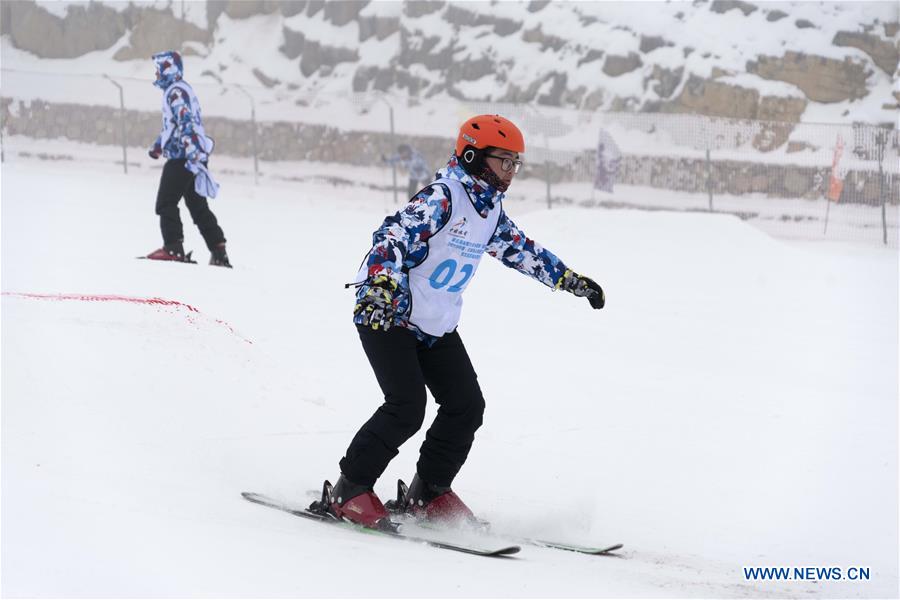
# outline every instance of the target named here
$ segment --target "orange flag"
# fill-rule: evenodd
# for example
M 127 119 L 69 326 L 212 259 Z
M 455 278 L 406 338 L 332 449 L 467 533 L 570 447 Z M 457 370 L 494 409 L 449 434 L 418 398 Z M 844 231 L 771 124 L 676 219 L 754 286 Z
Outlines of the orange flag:
M 843 140 L 839 133 L 834 151 L 832 167 L 827 193 L 828 199 L 835 202 L 839 201 L 844 184 L 841 172 L 839 168 L 839 164 L 842 156 L 843 148 Z

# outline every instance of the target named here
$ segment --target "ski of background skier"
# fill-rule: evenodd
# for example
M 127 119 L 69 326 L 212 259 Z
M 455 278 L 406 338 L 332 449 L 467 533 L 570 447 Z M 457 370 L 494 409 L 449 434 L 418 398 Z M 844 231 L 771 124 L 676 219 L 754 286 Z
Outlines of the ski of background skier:
M 520 547 L 516 545 L 510 545 L 491 547 L 462 544 L 449 543 L 421 536 L 407 535 L 397 531 L 372 529 L 344 520 L 339 520 L 324 514 L 312 512 L 307 509 L 299 508 L 258 493 L 248 492 L 242 492 L 242 496 L 247 500 L 254 503 L 286 512 L 293 515 L 324 523 L 343 527 L 347 529 L 374 535 L 378 535 L 411 542 L 421 543 L 437 548 L 460 552 L 479 556 L 494 557 L 500 557 L 509 556 L 520 551 Z
M 147 256 L 137 256 L 136 259 L 156 260 L 162 262 L 173 262 L 180 263 L 197 264 L 197 261 L 192 259 L 192 251 L 185 254 L 184 260 L 172 259 L 174 260 L 151 259 Z

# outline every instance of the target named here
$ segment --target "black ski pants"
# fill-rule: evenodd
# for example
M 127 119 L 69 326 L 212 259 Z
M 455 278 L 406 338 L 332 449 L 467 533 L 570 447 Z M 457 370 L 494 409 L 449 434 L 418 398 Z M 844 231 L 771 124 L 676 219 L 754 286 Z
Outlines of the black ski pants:
M 426 180 L 419 181 L 418 179 L 410 178 L 408 182 L 407 198 L 411 199 L 411 198 L 425 187 L 430 182 Z
M 440 486 L 449 486 L 466 460 L 474 439 L 475 431 L 481 426 L 485 404 L 474 370 L 459 334 L 455 331 L 445 335 L 430 347 L 407 329 L 396 327 L 383 331 L 357 326 L 362 345 L 384 394 L 384 402 L 356 434 L 340 463 L 341 472 L 354 483 L 372 486 L 399 451 L 399 447 L 422 427 L 426 410 L 426 385 L 439 405 L 437 416 L 428 431 L 420 450 L 417 472 L 426 482 Z
M 226 241 L 224 234 L 209 206 L 206 198 L 197 194 L 194 188 L 194 175 L 185 168 L 185 159 L 170 159 L 165 164 L 162 173 L 156 203 L 156 213 L 160 218 L 160 225 L 164 242 L 170 244 L 183 241 L 184 237 L 178 204 L 182 196 L 193 219 L 210 250 L 215 246 Z

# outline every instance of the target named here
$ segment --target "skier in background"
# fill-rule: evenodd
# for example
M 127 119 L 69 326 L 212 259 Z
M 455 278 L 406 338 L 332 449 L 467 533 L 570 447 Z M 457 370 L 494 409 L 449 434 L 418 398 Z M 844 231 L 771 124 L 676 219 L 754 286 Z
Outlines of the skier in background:
M 156 71 L 155 86 L 163 90 L 162 115 L 162 131 L 148 152 L 154 160 L 163 155 L 168 159 L 162 171 L 156 202 L 156 213 L 159 217 L 164 246 L 145 257 L 154 260 L 190 261 L 190 255 L 185 255 L 183 245 L 184 237 L 178 204 L 183 196 L 194 222 L 198 227 L 211 253 L 210 264 L 230 268 L 225 236 L 207 202 L 207 197 L 215 198 L 219 187 L 208 172 L 208 158 L 213 149 L 213 140 L 205 135 L 199 102 L 192 88 L 183 78 L 182 60 L 178 52 L 168 51 L 153 55 Z
M 485 403 L 474 370 L 457 328 L 462 306 L 462 295 L 485 253 L 556 291 L 561 289 L 587 299 L 595 310 L 605 306 L 604 292 L 596 282 L 569 269 L 560 259 L 524 234 L 505 213 L 501 203 L 521 164 L 525 146 L 522 134 L 514 124 L 501 116 L 481 115 L 464 122 L 459 132 L 454 154 L 432 183 L 415 195 L 403 209 L 387 218 L 373 236 L 373 245 L 359 271 L 354 320 L 365 352 L 384 395 L 384 402 L 356 434 L 339 463 L 341 474 L 333 490 L 326 482 L 321 503 L 315 503 L 309 508 L 373 528 L 392 527 L 389 515 L 372 487 L 398 452 L 398 448 L 422 427 L 426 409 L 426 386 L 440 407 L 421 447 L 416 472 L 404 497 L 398 498 L 398 507 L 429 520 L 474 520 L 473 513 L 450 487 L 468 455 L 476 430 L 480 427 Z
M 610 134 L 603 129 L 600 129 L 597 148 L 597 156 L 594 185 L 594 188 L 602 191 L 613 192 L 621 161 L 621 151 Z
M 398 164 L 406 169 L 409 174 L 409 179 L 407 193 L 407 198 L 412 198 L 412 196 L 433 179 L 433 173 L 429 168 L 427 163 L 423 156 L 416 150 L 407 144 L 400 144 L 397 148 L 397 154 L 387 157 L 382 154 L 382 160 L 391 164 Z

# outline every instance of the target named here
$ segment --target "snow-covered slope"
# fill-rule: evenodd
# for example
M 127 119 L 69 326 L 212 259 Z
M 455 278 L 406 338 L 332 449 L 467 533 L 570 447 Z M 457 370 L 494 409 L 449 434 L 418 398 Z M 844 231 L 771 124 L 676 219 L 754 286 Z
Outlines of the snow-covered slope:
M 165 2 L 19 2 L 7 8 L 3 44 L 4 67 L 9 68 L 147 78 L 147 57 L 162 45 L 179 47 L 189 58 L 191 82 L 259 86 L 259 95 L 289 108 L 297 100 L 376 90 L 429 99 L 530 103 L 593 110 L 660 110 L 753 118 L 818 122 L 894 122 L 891 91 L 897 64 L 900 18 L 896 2 L 752 2 L 716 0 L 709 2 L 365 2 Z
M 197 231 L 187 222 L 187 247 L 198 250 L 201 265 L 172 265 L 133 260 L 159 243 L 153 204 L 158 171 L 122 175 L 91 163 L 19 161 L 2 165 L 2 590 L 3 596 L 146 597 L 454 596 L 897 597 L 897 469 L 898 260 L 895 249 L 780 243 L 726 215 L 574 209 L 539 211 L 512 193 L 506 209 L 528 233 L 606 287 L 608 306 L 593 312 L 583 300 L 550 291 L 491 260 L 470 287 L 461 328 L 488 402 L 485 423 L 455 489 L 498 530 L 587 542 L 623 541 L 622 558 L 593 558 L 528 547 L 514 560 L 487 560 L 329 529 L 249 504 L 238 493 L 255 490 L 299 499 L 337 473 L 337 461 L 354 431 L 379 403 L 379 392 L 349 320 L 352 298 L 342 284 L 351 279 L 372 232 L 390 207 L 389 192 L 310 180 L 254 185 L 230 175 L 214 207 L 228 236 L 234 271 L 208 267 Z M 747 582 L 741 566 L 870 566 L 869 582 Z M 421 433 L 404 447 L 376 489 L 389 498 L 395 478 L 412 476 Z M 129 302 L 111 297 L 176 299 L 181 305 Z M 70 295 L 55 300 L 15 294 Z

